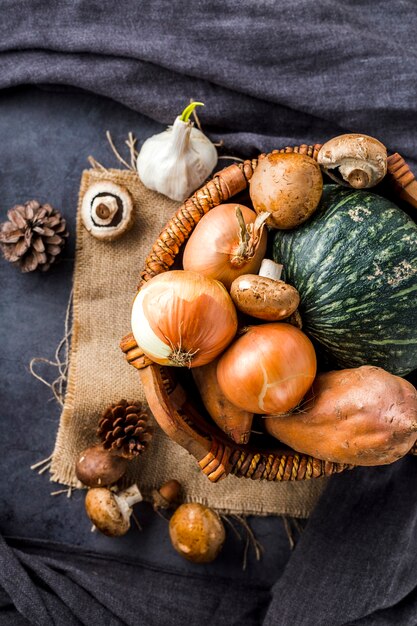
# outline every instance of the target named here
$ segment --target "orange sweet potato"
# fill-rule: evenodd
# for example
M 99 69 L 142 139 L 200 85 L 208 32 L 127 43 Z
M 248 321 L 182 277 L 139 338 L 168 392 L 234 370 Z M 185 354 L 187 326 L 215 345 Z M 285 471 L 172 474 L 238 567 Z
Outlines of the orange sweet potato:
M 246 444 L 249 440 L 253 418 L 253 414 L 236 407 L 224 396 L 218 384 L 216 372 L 218 359 L 206 365 L 195 368 L 191 370 L 203 402 L 209 414 L 217 425 L 234 441 L 239 444 Z
M 417 392 L 412 384 L 377 367 L 369 366 L 319 374 L 299 411 L 290 415 L 270 417 L 265 418 L 265 427 L 269 433 L 294 449 L 323 460 L 365 466 L 389 464 L 404 456 L 411 448 L 417 439 Z

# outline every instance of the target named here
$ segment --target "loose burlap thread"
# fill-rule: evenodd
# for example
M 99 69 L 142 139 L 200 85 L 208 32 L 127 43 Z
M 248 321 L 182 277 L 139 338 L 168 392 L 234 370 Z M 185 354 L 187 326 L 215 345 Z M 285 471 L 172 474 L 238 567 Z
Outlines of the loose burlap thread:
M 107 406 L 121 399 L 146 401 L 137 370 L 127 364 L 119 347 L 120 339 L 130 331 L 130 311 L 141 269 L 155 239 L 179 205 L 160 194 L 147 190 L 134 171 L 93 169 L 83 172 L 78 203 L 73 298 L 73 327 L 67 390 L 51 465 L 51 480 L 71 486 L 78 486 L 74 469 L 79 453 L 86 447 L 97 442 L 95 434 L 99 417 Z M 203 503 L 226 513 L 263 515 L 270 514 L 307 518 L 325 487 L 326 478 L 294 482 L 277 482 L 257 481 L 231 476 L 213 485 L 201 471 L 195 459 L 184 449 L 169 439 L 153 421 L 153 439 L 147 452 L 130 464 L 128 480 L 137 483 L 145 499 L 150 499 L 152 490 L 159 487 L 164 481 L 175 478 L 183 485 L 186 501 Z M 125 186 L 133 197 L 135 220 L 132 229 L 120 239 L 110 243 L 97 240 L 85 230 L 80 217 L 80 206 L 85 192 L 92 183 L 107 180 Z

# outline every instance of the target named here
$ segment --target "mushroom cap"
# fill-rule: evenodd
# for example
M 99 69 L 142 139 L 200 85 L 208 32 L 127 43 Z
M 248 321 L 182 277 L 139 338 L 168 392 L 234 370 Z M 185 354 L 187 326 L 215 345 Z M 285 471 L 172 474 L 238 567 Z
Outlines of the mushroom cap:
M 129 517 L 123 514 L 113 493 L 109 490 L 105 488 L 92 488 L 87 492 L 85 500 L 85 506 L 87 514 L 90 519 L 100 532 L 110 537 L 119 536 L 126 534 L 130 527 Z
M 94 183 L 89 186 L 82 199 L 81 212 L 82 221 L 85 227 L 91 235 L 101 240 L 113 241 L 121 236 L 132 226 L 134 217 L 133 208 L 133 201 L 131 196 L 127 189 L 111 181 L 104 180 Z
M 175 505 L 179 498 L 182 487 L 180 483 L 176 479 L 172 479 L 163 484 L 159 489 L 160 490 L 154 489 L 152 492 L 153 505 L 155 509 L 164 508 L 169 508 Z
M 387 169 L 387 152 L 386 148 L 380 141 L 373 137 L 361 134 L 345 134 L 333 138 L 326 142 L 321 148 L 317 157 L 317 161 L 322 167 L 325 172 L 331 169 L 339 168 L 344 179 L 348 181 L 355 177 L 359 180 L 361 171 L 364 171 L 364 177 L 368 179 L 365 184 L 358 183 L 351 185 L 357 187 L 370 187 L 376 185 L 385 176 Z
M 293 287 L 282 281 L 261 276 L 247 274 L 249 275 L 243 275 L 234 280 L 231 286 L 230 295 L 237 308 L 244 313 L 257 318 L 270 321 L 278 321 L 287 318 L 297 309 L 300 299 L 298 291 Z
M 222 547 L 225 540 L 225 531 L 224 526 L 217 512 L 203 505 L 195 503 L 188 503 L 180 506 L 171 518 L 169 525 L 169 531 L 172 544 L 175 550 L 182 556 L 188 560 L 198 563 L 207 563 L 212 561 L 216 558 Z
M 126 471 L 127 465 L 126 459 L 115 455 L 104 449 L 100 446 L 92 446 L 82 451 L 76 463 L 75 471 L 78 479 L 85 485 L 89 487 L 101 487 L 113 485 L 123 476 Z
M 294 228 L 308 219 L 317 208 L 322 195 L 323 181 L 320 168 L 316 161 L 309 156 L 296 153 L 283 153 L 273 152 L 259 158 L 257 167 L 250 181 L 250 196 L 257 214 L 266 211 L 272 214 L 266 223 L 270 227 L 280 229 L 289 229 Z

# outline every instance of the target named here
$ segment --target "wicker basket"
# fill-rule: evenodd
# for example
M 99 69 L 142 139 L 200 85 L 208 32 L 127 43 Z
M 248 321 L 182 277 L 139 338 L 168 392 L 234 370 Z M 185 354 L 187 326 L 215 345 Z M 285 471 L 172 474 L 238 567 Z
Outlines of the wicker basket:
M 193 397 L 187 383 L 179 382 L 184 376 L 180 369 L 159 366 L 147 358 L 137 345 L 133 335 L 129 334 L 121 340 L 121 347 L 129 363 L 139 370 L 141 379 L 149 406 L 157 422 L 167 435 L 195 457 L 201 469 L 213 483 L 232 473 L 239 477 L 275 481 L 300 480 L 330 475 L 353 467 L 349 465 L 323 461 L 294 451 L 270 439 L 270 449 L 257 448 L 251 443 L 244 446 L 236 444 L 225 435 L 204 412 Z M 257 160 L 253 159 L 237 165 L 232 165 L 219 172 L 180 207 L 156 240 L 146 261 L 139 286 L 156 275 L 169 270 L 173 266 L 182 246 L 200 219 L 211 209 L 246 189 L 257 165 Z M 396 153 L 388 157 L 388 174 L 383 181 L 387 192 L 417 208 L 417 181 L 402 157 Z M 316 159 L 320 144 L 312 146 L 305 145 L 283 148 L 277 152 L 294 152 L 308 155 Z M 411 452 L 416 452 L 416 445 Z

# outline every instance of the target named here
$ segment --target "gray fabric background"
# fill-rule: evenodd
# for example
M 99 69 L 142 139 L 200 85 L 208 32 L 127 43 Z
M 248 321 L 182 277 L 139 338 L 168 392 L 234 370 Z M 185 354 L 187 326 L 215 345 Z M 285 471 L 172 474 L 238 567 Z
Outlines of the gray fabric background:
M 1 0 L 0 41 L 1 60 L 0 87 L 39 83 L 77 86 L 111 98 L 164 124 L 170 123 L 190 97 L 199 98 L 207 104 L 204 113 L 205 126 L 227 135 L 227 145 L 250 156 L 284 143 L 318 141 L 341 130 L 358 131 L 376 135 L 393 150 L 402 150 L 404 157 L 417 158 L 417 139 L 412 130 L 416 123 L 415 103 L 417 88 L 416 64 L 417 50 L 416 32 L 417 14 L 414 0 L 347 0 L 343 2 L 298 0 L 290 2 L 263 0 L 259 2 L 224 0 L 189 2 L 154 0 L 125 0 L 116 4 L 108 0 L 79 0 L 66 2 L 49 0 Z
M 247 573 L 240 572 L 242 546 L 230 532 L 225 550 L 217 563 L 202 568 L 185 563 L 171 551 L 164 523 L 144 505 L 138 509 L 145 530 L 114 541 L 89 533 L 81 495 L 49 497 L 55 486 L 28 470 L 29 465 L 51 453 L 59 412 L 46 389 L 27 372 L 31 356 L 52 356 L 61 335 L 73 264 L 74 218 L 80 173 L 90 152 L 106 165 L 114 164 L 103 133 L 108 128 L 120 145 L 130 129 L 142 140 L 173 120 L 192 96 L 207 103 L 200 117 L 211 138 L 225 140 L 224 153 L 252 156 L 282 144 L 319 141 L 345 130 L 372 133 L 412 163 L 417 164 L 416 4 L 411 1 L 343 2 L 206 2 L 187 4 L 176 2 L 69 2 L 0 0 L 0 218 L 12 204 L 34 197 L 59 207 L 69 222 L 72 238 L 61 263 L 45 275 L 21 275 L 5 262 L 0 263 L 0 438 L 3 478 L 0 494 L 0 530 L 8 539 L 0 548 L 0 624 L 164 624 L 258 624 L 303 625 L 374 624 L 416 624 L 416 461 L 410 458 L 385 468 L 359 469 L 333 479 L 291 556 L 282 523 L 276 519 L 254 519 L 250 522 L 267 551 L 261 564 L 251 562 Z

